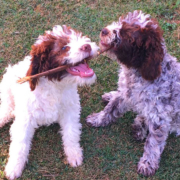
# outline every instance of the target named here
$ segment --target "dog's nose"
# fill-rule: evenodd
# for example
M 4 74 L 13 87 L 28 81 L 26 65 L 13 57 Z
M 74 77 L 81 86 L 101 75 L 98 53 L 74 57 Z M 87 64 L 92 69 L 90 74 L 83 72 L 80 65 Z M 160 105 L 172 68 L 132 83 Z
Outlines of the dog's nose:
M 101 31 L 102 36 L 106 36 L 109 32 L 106 28 L 103 28 Z
M 88 44 L 86 44 L 82 46 L 81 49 L 82 51 L 87 52 L 91 52 L 91 46 Z

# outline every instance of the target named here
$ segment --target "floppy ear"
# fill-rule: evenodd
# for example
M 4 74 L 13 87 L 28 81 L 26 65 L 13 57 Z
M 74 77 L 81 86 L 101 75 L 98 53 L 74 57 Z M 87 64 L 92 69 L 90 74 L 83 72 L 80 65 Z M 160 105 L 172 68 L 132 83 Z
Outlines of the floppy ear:
M 145 60 L 140 68 L 140 71 L 143 78 L 147 80 L 153 80 L 160 76 L 161 72 L 161 63 L 163 60 L 164 54 L 162 44 L 162 34 L 163 34 L 160 28 L 159 27 L 155 28 L 149 25 L 148 24 L 145 29 L 141 30 L 143 31 L 143 35 L 147 37 L 144 38 L 146 39 L 144 44 L 145 56 Z
M 32 48 L 30 54 L 32 58 L 31 59 L 31 63 L 29 68 L 26 74 L 26 76 L 31 76 L 42 72 L 48 70 L 49 64 L 48 57 L 49 59 L 49 54 L 52 48 L 53 48 L 54 40 L 50 35 L 47 35 L 48 37 L 47 41 L 43 41 L 42 43 L 38 44 L 32 45 Z M 30 81 L 29 80 L 30 87 L 32 91 L 35 89 L 39 79 L 35 78 Z

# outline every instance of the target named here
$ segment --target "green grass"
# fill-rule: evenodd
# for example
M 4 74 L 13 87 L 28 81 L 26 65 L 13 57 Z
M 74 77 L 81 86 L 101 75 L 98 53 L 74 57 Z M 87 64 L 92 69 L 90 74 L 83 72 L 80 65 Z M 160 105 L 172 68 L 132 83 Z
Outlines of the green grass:
M 146 178 L 136 173 L 137 164 L 143 152 L 143 143 L 135 142 L 131 135 L 131 125 L 135 115 L 130 112 L 126 114 L 113 125 L 103 128 L 91 128 L 86 125 L 85 119 L 90 113 L 100 111 L 103 107 L 101 100 L 101 95 L 105 92 L 116 89 L 117 85 L 117 74 L 118 66 L 116 62 L 109 61 L 104 55 L 92 60 L 91 64 L 97 75 L 98 79 L 95 85 L 88 87 L 79 88 L 82 106 L 81 121 L 83 125 L 82 132 L 81 145 L 84 150 L 84 161 L 83 165 L 77 168 L 72 168 L 65 163 L 65 158 L 63 153 L 61 137 L 58 133 L 59 127 L 56 123 L 48 127 L 42 127 L 37 130 L 33 140 L 32 147 L 29 157 L 29 161 L 22 175 L 21 180 L 40 180 L 58 179 L 72 180 L 76 179 L 89 180 L 95 180 L 122 179 L 126 180 L 135 179 L 142 179 L 167 180 L 171 179 L 176 180 L 180 179 L 180 157 L 179 153 L 180 147 L 180 138 L 171 135 L 168 139 L 167 144 L 161 158 L 160 167 L 154 177 L 150 178 Z M 0 17 L 0 77 L 1 79 L 5 68 L 9 63 L 13 64 L 23 59 L 30 51 L 31 47 L 38 35 L 58 24 L 66 24 L 82 32 L 98 43 L 100 30 L 105 26 L 118 19 L 120 15 L 136 9 L 140 9 L 158 19 L 159 22 L 164 31 L 164 36 L 169 52 L 180 60 L 180 4 L 179 0 L 115 0 L 67 0 L 54 0 L 50 1 L 46 0 L 1 0 Z M 11 124 L 9 124 L 0 129 L 0 180 L 5 178 L 3 171 L 7 162 L 10 141 L 9 130 Z

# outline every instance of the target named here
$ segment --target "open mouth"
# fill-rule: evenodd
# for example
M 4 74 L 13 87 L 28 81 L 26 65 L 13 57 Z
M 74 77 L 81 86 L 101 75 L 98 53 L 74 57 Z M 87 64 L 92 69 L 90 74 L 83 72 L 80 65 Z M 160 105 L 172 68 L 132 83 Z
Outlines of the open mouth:
M 100 39 L 100 44 L 105 47 L 107 48 L 112 47 L 117 47 L 117 45 L 121 43 L 121 39 L 120 38 L 117 34 L 117 31 L 114 36 L 115 37 L 111 37 L 111 42 L 108 43 L 102 40 L 104 39 L 100 37 L 101 41 Z
M 86 61 L 87 60 L 83 60 L 82 62 L 75 66 L 73 66 L 69 67 L 65 70 L 72 75 L 76 76 L 85 77 L 91 77 L 95 74 L 94 73 L 93 69 L 91 69 Z
M 109 43 L 106 43 L 103 41 L 102 40 L 100 41 L 101 45 L 102 45 L 108 49 L 115 48 L 117 48 L 121 42 L 121 39 L 116 36 L 117 37 L 113 40 L 112 41 L 112 42 L 108 44 Z

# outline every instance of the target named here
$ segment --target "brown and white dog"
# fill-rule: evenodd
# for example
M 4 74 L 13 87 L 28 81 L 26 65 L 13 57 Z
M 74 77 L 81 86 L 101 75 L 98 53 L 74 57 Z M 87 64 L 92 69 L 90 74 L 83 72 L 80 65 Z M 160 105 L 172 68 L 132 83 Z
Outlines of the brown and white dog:
M 83 160 L 83 156 L 82 149 L 79 142 L 81 133 L 80 114 L 81 109 L 79 95 L 77 91 L 77 86 L 86 84 L 89 85 L 95 82 L 96 76 L 94 72 L 83 59 L 96 56 L 98 46 L 88 38 L 82 35 L 82 33 L 76 31 L 71 28 L 64 26 L 55 26 L 52 31 L 47 31 L 43 36 L 39 36 L 37 40 L 33 46 L 29 56 L 26 56 L 24 60 L 13 66 L 8 67 L 0 85 L 1 98 L 0 117 L 0 128 L 12 119 L 10 118 L 15 118 L 10 130 L 11 140 L 9 155 L 9 159 L 5 169 L 6 176 L 10 179 L 15 179 L 20 177 L 25 165 L 28 160 L 28 156 L 32 139 L 36 128 L 43 125 L 49 125 L 56 122 L 60 124 L 64 150 L 68 163 L 73 167 L 81 165 Z M 66 64 L 72 66 L 66 69 L 66 70 L 30 81 L 30 83 L 19 84 L 15 81 L 27 75 L 34 75 Z
M 138 173 L 148 176 L 152 176 L 159 167 L 160 157 L 164 149 L 169 132 L 176 132 L 178 136 L 180 133 L 180 65 L 175 57 L 172 56 L 167 52 L 165 43 L 163 37 L 163 33 L 156 20 L 150 18 L 150 15 L 145 14 L 141 11 L 134 11 L 133 13 L 129 12 L 127 16 L 120 17 L 118 22 L 114 22 L 110 25 L 102 29 L 100 36 L 101 41 L 100 42 L 101 49 L 106 49 L 112 46 L 108 53 L 116 58 L 117 62 L 121 65 L 119 73 L 118 87 L 117 91 L 113 91 L 105 94 L 101 97 L 104 101 L 108 102 L 107 106 L 101 111 L 88 116 L 87 119 L 87 123 L 96 127 L 105 126 L 114 121 L 128 111 L 134 111 L 137 115 L 132 126 L 133 128 L 133 135 L 138 140 L 142 140 L 146 138 L 143 155 L 138 164 Z

